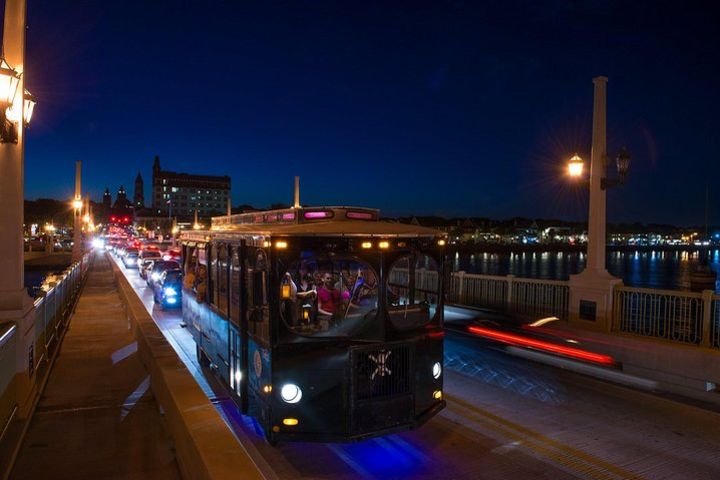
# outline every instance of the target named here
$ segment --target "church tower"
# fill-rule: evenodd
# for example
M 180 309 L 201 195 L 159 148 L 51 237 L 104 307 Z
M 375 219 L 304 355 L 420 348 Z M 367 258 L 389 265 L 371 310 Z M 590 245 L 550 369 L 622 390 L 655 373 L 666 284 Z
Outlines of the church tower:
M 104 207 L 108 209 L 111 208 L 112 202 L 112 198 L 108 188 L 106 187 L 105 191 L 103 195 L 103 203 Z
M 133 204 L 136 209 L 140 209 L 144 208 L 144 183 L 142 177 L 139 172 L 135 180 L 135 187 Z

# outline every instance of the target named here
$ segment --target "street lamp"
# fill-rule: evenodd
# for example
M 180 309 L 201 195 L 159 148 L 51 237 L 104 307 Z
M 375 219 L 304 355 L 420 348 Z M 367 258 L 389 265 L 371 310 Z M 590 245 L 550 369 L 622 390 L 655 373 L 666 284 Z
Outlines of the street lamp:
M 25 89 L 23 101 L 23 122 L 26 127 L 29 125 L 36 103 L 35 97 L 26 89 Z M 16 123 L 20 121 L 20 112 L 15 107 L 15 105 L 12 105 L 6 109 L 6 119 Z
M 569 161 L 568 166 L 568 175 L 573 178 L 577 178 L 582 176 L 584 168 L 584 162 L 582 158 L 576 153 Z
M 622 280 L 612 276 L 606 269 L 606 199 L 607 189 L 624 183 L 630 164 L 630 156 L 626 149 L 622 149 L 615 159 L 617 172 L 612 179 L 608 177 L 607 137 L 606 133 L 607 113 L 607 77 L 601 76 L 594 78 L 592 147 L 587 177 L 589 192 L 587 250 L 585 268 L 578 274 L 569 276 L 569 316 L 571 321 L 582 321 L 597 322 L 597 325 L 607 329 L 611 328 L 612 312 L 615 286 L 622 284 Z M 576 154 L 568 164 L 568 174 L 577 179 L 586 177 L 583 171 L 585 162 Z
M 17 143 L 17 131 L 15 122 L 8 118 L 8 114 L 14 103 L 20 81 L 20 75 L 8 64 L 3 55 L 0 58 L 0 122 L 3 122 L 0 126 L 0 142 L 5 143 Z
M 617 155 L 615 159 L 617 174 L 616 178 L 608 178 L 606 171 L 601 171 L 602 176 L 600 180 L 600 188 L 603 190 L 624 184 L 626 176 L 630 167 L 631 155 L 624 146 Z M 584 170 L 584 161 L 579 155 L 575 154 L 568 162 L 568 175 L 572 178 L 582 178 Z M 606 169 L 607 167 L 607 158 L 603 162 Z
M 80 214 L 79 213 L 82 208 L 83 204 L 81 199 L 79 198 L 75 198 L 72 203 L 72 206 L 76 212 L 76 213 Z

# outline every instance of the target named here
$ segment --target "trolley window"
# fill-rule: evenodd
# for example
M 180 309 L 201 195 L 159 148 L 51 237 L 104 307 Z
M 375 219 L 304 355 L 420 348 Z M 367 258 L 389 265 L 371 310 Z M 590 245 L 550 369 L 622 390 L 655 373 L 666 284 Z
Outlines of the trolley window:
M 218 291 L 217 286 L 218 264 L 218 249 L 216 245 L 210 245 L 210 272 L 208 286 L 208 298 L 212 300 L 209 301 L 216 307 L 218 306 Z
M 269 266 L 266 252 L 260 248 L 252 247 L 248 247 L 245 263 L 246 287 L 247 311 L 248 329 L 250 333 L 267 342 L 269 341 L 269 316 L 268 293 L 268 278 Z
M 432 257 L 422 254 L 401 257 L 393 263 L 389 271 L 387 294 L 388 313 L 393 326 L 399 330 L 407 330 L 423 326 L 435 317 L 440 291 L 440 273 L 438 264 Z
M 222 244 L 217 247 L 217 254 L 218 258 L 217 263 L 217 281 L 216 286 L 217 296 L 217 303 L 216 305 L 220 313 L 227 317 L 228 313 L 228 245 Z
M 235 325 L 239 325 L 240 321 L 240 314 L 241 304 L 240 299 L 241 269 L 239 253 L 239 247 L 233 247 L 230 264 L 230 319 Z
M 302 336 L 324 337 L 352 336 L 374 319 L 377 311 L 378 276 L 372 268 L 357 257 L 341 255 L 330 257 L 305 251 L 302 258 L 292 262 L 282 275 L 280 282 L 280 316 L 291 331 Z

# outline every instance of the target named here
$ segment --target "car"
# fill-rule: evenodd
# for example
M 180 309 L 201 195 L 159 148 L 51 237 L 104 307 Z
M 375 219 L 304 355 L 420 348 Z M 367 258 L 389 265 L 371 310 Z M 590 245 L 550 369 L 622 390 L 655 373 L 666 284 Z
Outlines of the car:
M 152 288 L 155 282 L 159 281 L 164 271 L 174 269 L 180 269 L 180 264 L 174 261 L 154 260 L 152 266 L 146 273 L 146 282 L 148 286 Z
M 163 272 L 159 280 L 154 283 L 153 289 L 154 299 L 155 303 L 159 304 L 161 309 L 182 307 L 182 291 L 183 275 L 181 269 L 177 268 L 175 269 L 167 270 Z
M 138 250 L 135 248 L 127 248 L 121 258 L 126 268 L 133 268 L 138 269 L 139 254 Z
M 156 260 L 161 258 L 160 252 L 152 250 L 144 250 L 139 253 L 138 266 L 139 273 L 142 278 L 146 278 L 146 270 L 149 265 Z

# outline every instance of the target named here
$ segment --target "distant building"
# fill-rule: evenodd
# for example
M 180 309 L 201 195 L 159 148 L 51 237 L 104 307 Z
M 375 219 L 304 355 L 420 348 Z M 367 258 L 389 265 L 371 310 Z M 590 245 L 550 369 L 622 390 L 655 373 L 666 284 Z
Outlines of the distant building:
M 194 216 L 196 210 L 200 217 L 205 217 L 225 214 L 230 194 L 231 180 L 229 176 L 196 175 L 162 170 L 158 156 L 154 158 L 152 188 L 152 205 L 153 215 L 164 215 L 182 217 Z
M 108 188 L 106 187 L 105 191 L 103 195 L 103 205 L 108 211 L 112 206 L 112 198 Z
M 144 208 L 144 183 L 141 175 L 138 171 L 138 174 L 135 180 L 135 187 L 133 204 L 136 209 L 140 209 Z
M 113 209 L 128 209 L 132 208 L 132 204 L 127 198 L 126 192 L 123 185 L 121 185 L 118 191 L 114 205 L 113 204 Z

